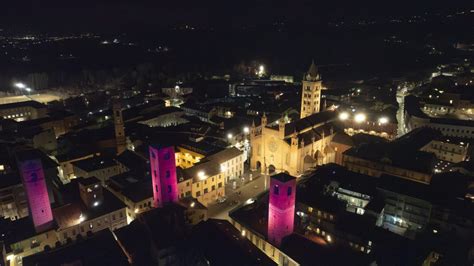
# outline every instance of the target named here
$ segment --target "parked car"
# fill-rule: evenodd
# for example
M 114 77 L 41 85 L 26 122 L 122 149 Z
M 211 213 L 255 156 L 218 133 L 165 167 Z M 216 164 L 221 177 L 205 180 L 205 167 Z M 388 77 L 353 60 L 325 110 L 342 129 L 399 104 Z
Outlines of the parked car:
M 225 196 L 223 197 L 221 197 L 217 199 L 217 202 L 220 203 L 224 203 L 227 199 Z

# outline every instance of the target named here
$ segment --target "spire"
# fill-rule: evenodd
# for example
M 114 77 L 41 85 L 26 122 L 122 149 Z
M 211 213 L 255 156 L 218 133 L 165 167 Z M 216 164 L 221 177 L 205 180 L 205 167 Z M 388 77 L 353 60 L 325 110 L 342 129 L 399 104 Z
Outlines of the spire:
M 313 59 L 311 65 L 306 74 L 306 80 L 316 80 L 320 79 L 319 71 L 318 68 L 315 63 Z

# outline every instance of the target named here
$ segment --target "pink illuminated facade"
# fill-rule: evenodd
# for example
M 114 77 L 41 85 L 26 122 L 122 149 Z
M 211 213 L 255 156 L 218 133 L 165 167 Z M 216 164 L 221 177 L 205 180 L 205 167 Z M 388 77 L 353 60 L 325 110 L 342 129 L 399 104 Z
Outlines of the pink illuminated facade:
M 178 202 L 178 187 L 176 171 L 175 153 L 173 147 L 157 147 L 149 146 L 151 174 L 153 190 L 154 207 L 162 207 L 164 203 L 174 202 Z
M 295 205 L 296 183 L 296 178 L 287 174 L 281 173 L 271 177 L 270 185 L 269 198 L 268 228 L 268 238 L 269 242 L 278 246 L 280 245 L 283 238 L 293 232 L 294 226 Z
M 30 216 L 37 232 L 43 231 L 49 228 L 53 221 L 53 217 L 46 183 L 41 161 L 38 159 L 29 160 L 19 161 L 19 169 L 21 174 L 23 185 L 24 185 L 28 201 Z

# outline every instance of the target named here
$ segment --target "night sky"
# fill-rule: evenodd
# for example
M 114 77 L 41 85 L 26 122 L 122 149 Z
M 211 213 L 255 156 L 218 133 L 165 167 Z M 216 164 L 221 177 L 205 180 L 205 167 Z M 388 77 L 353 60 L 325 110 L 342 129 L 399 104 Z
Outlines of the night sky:
M 238 27 L 242 25 L 255 25 L 270 24 L 276 21 L 305 25 L 312 25 L 330 19 L 344 19 L 393 15 L 409 15 L 427 11 L 464 9 L 469 7 L 469 1 L 460 0 L 450 1 L 431 0 L 401 1 L 336 1 L 298 0 L 287 1 L 277 0 L 206 0 L 202 1 L 188 0 L 163 1 L 153 0 L 93 0 L 71 1 L 48 0 L 4 1 L 0 10 L 0 25 L 20 27 L 25 26 L 35 28 L 58 30 L 89 30 L 118 31 L 135 27 L 151 27 L 164 28 L 179 24 L 191 24 L 204 27 Z

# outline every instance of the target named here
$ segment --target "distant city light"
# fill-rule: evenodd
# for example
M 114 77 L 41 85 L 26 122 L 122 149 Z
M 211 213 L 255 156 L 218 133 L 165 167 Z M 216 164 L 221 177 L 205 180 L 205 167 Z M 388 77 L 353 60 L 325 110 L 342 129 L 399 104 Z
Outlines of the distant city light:
M 255 73 L 260 77 L 261 77 L 265 75 L 265 69 L 264 65 L 260 65 L 257 72 Z
M 244 133 L 247 134 L 248 134 L 250 130 L 249 127 L 244 127 L 243 130 Z
M 79 219 L 79 223 L 83 223 L 81 222 L 85 221 L 85 218 L 83 214 L 81 212 Z
M 349 117 L 349 113 L 345 112 L 343 112 L 339 114 L 339 119 L 343 121 L 348 119 Z
M 330 235 L 327 235 L 326 239 L 329 243 L 332 242 L 332 239 Z
M 20 89 L 22 89 L 26 88 L 26 85 L 24 83 L 18 82 L 20 83 L 15 83 L 14 86 Z
M 97 202 L 96 200 L 93 204 L 94 207 L 97 207 L 99 204 L 98 200 Z
M 234 136 L 230 133 L 228 133 L 227 137 L 228 139 L 232 139 L 233 137 Z
M 31 92 L 33 90 L 30 88 L 26 88 L 24 89 L 28 92 Z
M 355 122 L 360 123 L 365 121 L 366 119 L 366 115 L 362 113 L 357 113 L 359 114 L 356 114 L 354 118 Z
M 389 122 L 388 118 L 386 117 L 383 117 L 379 118 L 378 122 L 381 124 L 385 124 Z

